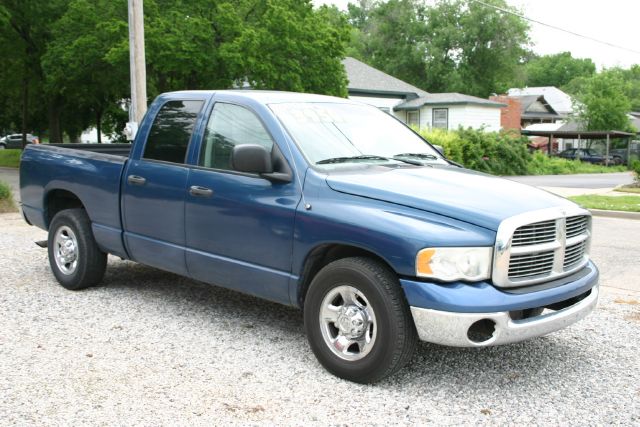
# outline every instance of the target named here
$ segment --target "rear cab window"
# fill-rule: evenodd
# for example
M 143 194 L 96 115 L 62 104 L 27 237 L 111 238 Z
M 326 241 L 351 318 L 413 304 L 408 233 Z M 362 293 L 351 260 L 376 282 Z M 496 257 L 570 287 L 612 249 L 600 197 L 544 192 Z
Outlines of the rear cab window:
M 157 114 L 148 135 L 142 158 L 148 160 L 153 160 L 181 164 L 185 163 L 188 145 L 191 139 L 198 115 L 204 104 L 203 100 L 173 100 L 165 103 Z

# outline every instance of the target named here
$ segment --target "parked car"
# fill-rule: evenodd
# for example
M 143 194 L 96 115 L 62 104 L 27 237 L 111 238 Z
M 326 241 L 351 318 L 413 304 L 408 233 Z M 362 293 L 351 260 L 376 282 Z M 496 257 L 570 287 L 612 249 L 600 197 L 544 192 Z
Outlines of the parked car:
M 618 149 L 612 149 L 611 154 L 614 159 L 619 158 L 621 162 L 618 164 L 623 164 L 628 165 L 628 156 L 630 152 L 632 161 L 640 158 L 640 143 L 633 142 L 630 150 L 626 148 Z
M 4 137 L 0 139 L 0 149 L 22 149 L 22 134 L 12 134 Z M 35 136 L 30 134 L 26 134 L 27 144 L 38 144 L 40 143 L 39 139 Z
M 448 160 L 411 129 L 377 108 L 344 99 L 317 95 L 253 91 L 190 91 L 162 94 L 150 106 L 128 155 L 104 154 L 96 143 L 61 146 L 29 145 L 23 153 L 19 172 L 24 220 L 49 232 L 47 246 L 51 271 L 62 286 L 73 291 L 101 283 L 109 254 L 302 309 L 307 337 L 312 350 L 325 369 L 342 378 L 363 383 L 374 382 L 394 373 L 410 360 L 418 339 L 448 346 L 477 347 L 511 343 L 551 333 L 580 320 L 595 308 L 598 297 L 598 270 L 589 257 L 591 214 L 571 201 L 525 185 L 465 169 Z
M 621 164 L 623 159 L 619 156 L 608 155 L 608 157 L 589 149 L 579 149 L 573 148 L 562 151 L 558 156 L 565 159 L 574 160 L 578 159 L 578 160 L 595 164 L 605 164 L 605 159 L 608 158 L 609 160 L 609 164 Z

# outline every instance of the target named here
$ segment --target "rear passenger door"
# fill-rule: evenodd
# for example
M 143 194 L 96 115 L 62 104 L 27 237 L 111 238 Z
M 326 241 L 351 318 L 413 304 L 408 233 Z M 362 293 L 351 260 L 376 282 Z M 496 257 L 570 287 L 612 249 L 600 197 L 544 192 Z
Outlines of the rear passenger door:
M 123 222 L 125 241 L 129 253 L 132 259 L 141 263 L 180 274 L 186 275 L 185 252 L 184 206 L 187 180 L 189 172 L 185 162 L 188 146 L 192 138 L 197 119 L 204 104 L 204 100 L 169 100 L 163 104 L 156 115 L 141 153 L 135 152 L 129 162 L 123 181 L 122 198 Z

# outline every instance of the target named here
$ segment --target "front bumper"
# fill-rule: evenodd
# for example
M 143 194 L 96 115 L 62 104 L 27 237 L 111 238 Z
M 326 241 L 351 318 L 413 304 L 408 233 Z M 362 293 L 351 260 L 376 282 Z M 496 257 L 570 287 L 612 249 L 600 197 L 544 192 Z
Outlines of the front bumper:
M 564 328 L 580 320 L 586 316 L 596 307 L 598 298 L 598 286 L 596 285 L 585 298 L 570 306 L 560 310 L 520 320 L 513 320 L 509 312 L 479 313 L 458 313 L 411 307 L 412 314 L 418 334 L 421 340 L 443 345 L 462 347 L 478 347 L 511 343 L 545 335 Z
M 444 345 L 463 347 L 478 347 L 516 342 L 548 334 L 566 327 L 585 317 L 596 307 L 598 298 L 598 270 L 590 261 L 583 270 L 567 278 L 557 286 L 527 289 L 517 292 L 500 290 L 485 282 L 477 284 L 464 284 L 460 283 L 448 284 L 423 283 L 402 279 L 401 283 L 408 301 L 418 334 L 421 340 Z M 546 310 L 541 314 L 535 313 L 546 307 L 557 311 Z M 523 311 L 528 312 L 526 316 L 522 315 Z

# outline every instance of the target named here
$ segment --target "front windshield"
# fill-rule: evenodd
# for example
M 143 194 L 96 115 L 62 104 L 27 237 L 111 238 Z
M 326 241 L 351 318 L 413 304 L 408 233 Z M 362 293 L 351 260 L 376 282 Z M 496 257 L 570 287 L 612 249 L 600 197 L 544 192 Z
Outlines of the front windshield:
M 370 163 L 408 163 L 417 164 L 434 163 L 447 164 L 441 155 L 410 130 L 388 114 L 374 107 L 360 104 L 314 102 L 316 103 L 293 103 L 271 104 L 271 108 L 296 142 L 307 159 L 314 165 L 325 167 L 337 164 Z

